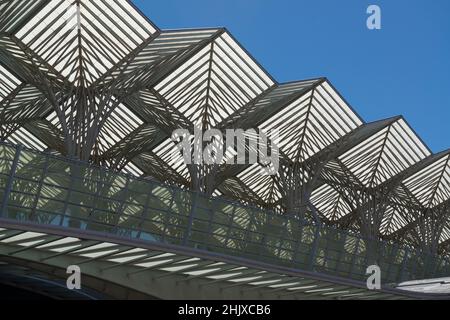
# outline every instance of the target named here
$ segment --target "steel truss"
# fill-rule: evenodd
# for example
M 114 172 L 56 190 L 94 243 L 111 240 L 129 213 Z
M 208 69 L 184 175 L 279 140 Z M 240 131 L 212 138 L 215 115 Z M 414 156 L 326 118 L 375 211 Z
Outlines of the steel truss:
M 378 241 L 385 240 L 410 245 L 431 255 L 448 254 L 450 247 L 450 151 L 433 154 L 401 116 L 372 123 L 364 122 L 326 78 L 278 84 L 225 29 L 161 30 L 145 17 L 128 0 L 100 1 L 78 0 L 10 0 L 0 2 L 0 140 L 38 150 L 56 154 L 188 189 L 289 215 L 309 217 L 319 223 L 357 232 L 368 239 L 375 262 L 379 259 Z M 194 126 L 220 129 L 258 129 L 264 132 L 279 128 L 281 165 L 278 175 L 265 177 L 258 174 L 262 166 L 186 165 L 171 139 L 172 132 L 178 128 L 193 130 Z

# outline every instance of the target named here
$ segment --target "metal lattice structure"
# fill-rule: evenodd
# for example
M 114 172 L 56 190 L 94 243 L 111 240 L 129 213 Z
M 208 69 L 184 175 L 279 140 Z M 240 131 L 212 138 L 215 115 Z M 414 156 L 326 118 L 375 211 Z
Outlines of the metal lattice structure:
M 0 2 L 0 141 L 87 162 L 120 172 L 168 184 L 286 215 L 313 219 L 316 223 L 333 226 L 359 234 L 366 238 L 376 261 L 379 241 L 383 240 L 407 245 L 432 255 L 447 254 L 450 247 L 450 151 L 434 155 L 401 116 L 368 124 L 357 114 L 326 78 L 278 84 L 224 28 L 162 31 L 144 16 L 127 0 L 10 0 Z M 177 128 L 193 129 L 195 125 L 206 129 L 258 129 L 266 133 L 275 128 L 280 130 L 280 171 L 273 177 L 259 175 L 261 165 L 226 166 L 186 165 L 170 137 Z

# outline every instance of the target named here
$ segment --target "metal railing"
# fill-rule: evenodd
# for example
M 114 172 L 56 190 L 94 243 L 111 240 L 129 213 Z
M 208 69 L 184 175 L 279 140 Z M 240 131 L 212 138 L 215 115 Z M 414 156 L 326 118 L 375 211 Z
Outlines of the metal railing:
M 415 249 L 391 243 L 378 242 L 372 243 L 360 236 L 331 227 L 320 225 L 300 217 L 283 215 L 219 199 L 209 198 L 204 195 L 92 166 L 86 163 L 71 160 L 2 143 L 0 147 L 0 216 L 5 219 L 93 231 L 134 239 L 167 243 L 250 259 L 271 264 L 359 280 L 366 279 L 366 270 L 374 256 L 367 248 L 376 248 L 376 261 L 382 271 L 383 282 L 398 283 L 403 281 L 446 276 L 450 275 L 450 260 L 443 256 L 430 256 Z

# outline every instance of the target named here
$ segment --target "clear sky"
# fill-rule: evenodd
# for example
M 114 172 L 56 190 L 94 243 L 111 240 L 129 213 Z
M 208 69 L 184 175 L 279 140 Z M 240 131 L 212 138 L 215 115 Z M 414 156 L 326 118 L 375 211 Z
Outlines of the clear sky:
M 434 152 L 450 148 L 450 0 L 440 0 L 260 0 L 134 0 L 135 4 L 157 25 L 162 29 L 205 27 L 226 27 L 279 82 L 326 76 L 361 116 L 368 122 L 397 115 L 404 115 L 406 119 Z M 382 30 L 371 30 L 366 27 L 367 9 L 370 4 L 378 5 L 382 11 Z

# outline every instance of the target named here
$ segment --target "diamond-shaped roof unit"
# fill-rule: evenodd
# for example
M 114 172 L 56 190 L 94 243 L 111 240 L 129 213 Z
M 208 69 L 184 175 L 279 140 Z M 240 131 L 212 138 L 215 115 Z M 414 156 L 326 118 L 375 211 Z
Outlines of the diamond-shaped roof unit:
M 450 205 L 450 156 L 448 152 L 433 154 L 402 116 L 366 123 L 327 78 L 278 83 L 226 28 L 160 30 L 128 0 L 0 0 L 0 142 L 21 145 L 33 150 L 66 157 L 142 178 L 204 193 L 209 197 L 223 199 L 286 215 L 302 215 L 323 223 L 361 233 L 366 237 L 400 240 L 413 246 L 428 245 L 435 251 L 450 247 L 449 209 Z M 277 174 L 265 177 L 262 162 L 232 166 L 225 162 L 215 165 L 187 164 L 172 138 L 175 129 L 186 129 L 193 133 L 195 127 L 225 131 L 229 129 L 258 130 L 268 135 L 277 129 L 280 164 Z M 253 151 L 255 136 L 249 131 L 244 135 L 248 142 L 246 152 Z M 231 147 L 226 150 L 225 159 L 236 157 L 238 151 Z M 60 196 L 41 186 L 41 192 L 48 198 Z M 439 245 L 430 246 L 431 239 L 439 239 Z M 65 182 L 52 177 L 54 186 Z M 121 179 L 120 186 L 126 188 L 126 179 Z

